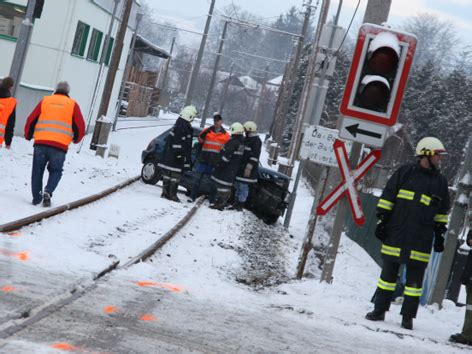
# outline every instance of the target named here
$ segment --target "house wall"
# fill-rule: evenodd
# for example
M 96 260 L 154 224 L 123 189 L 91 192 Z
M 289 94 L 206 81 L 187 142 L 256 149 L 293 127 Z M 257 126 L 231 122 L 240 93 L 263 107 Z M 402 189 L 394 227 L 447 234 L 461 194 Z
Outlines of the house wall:
M 103 51 L 105 39 L 112 16 L 113 0 L 47 0 L 45 4 L 41 18 L 35 21 L 34 27 L 21 81 L 29 86 L 36 86 L 53 88 L 57 82 L 65 80 L 71 84 L 71 97 L 75 99 L 81 107 L 85 119 L 95 121 L 99 106 L 108 69 L 106 65 L 102 73 L 98 93 L 94 96 L 94 90 L 100 69 L 100 65 L 96 62 L 86 59 L 93 28 L 104 33 L 101 46 Z M 110 101 L 108 116 L 114 116 L 117 99 L 132 36 L 138 6 L 135 2 L 131 15 L 130 22 L 124 41 L 123 50 Z M 11 40 L 0 38 L 0 52 L 2 56 L 0 63 L 0 77 L 8 76 L 15 48 L 16 42 Z M 90 26 L 84 57 L 75 56 L 71 53 L 78 21 L 83 22 Z M 26 116 L 17 117 L 17 132 L 22 131 Z M 111 36 L 115 39 L 120 22 L 116 19 Z M 117 12 L 117 16 L 121 17 L 124 0 Z M 22 109 L 22 111 L 31 111 L 35 105 Z M 32 105 L 31 100 L 17 103 Z M 95 96 L 97 102 L 91 107 Z

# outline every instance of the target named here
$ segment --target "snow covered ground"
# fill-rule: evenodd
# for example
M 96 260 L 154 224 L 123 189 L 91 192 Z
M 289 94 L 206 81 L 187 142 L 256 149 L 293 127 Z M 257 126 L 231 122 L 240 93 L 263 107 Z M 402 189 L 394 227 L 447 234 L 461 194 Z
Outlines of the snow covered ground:
M 384 323 L 366 321 L 363 316 L 373 307 L 369 301 L 375 289 L 379 268 L 359 246 L 343 236 L 332 284 L 320 284 L 317 263 L 312 256 L 308 265 L 309 277 L 300 281 L 292 279 L 312 202 L 310 191 L 301 183 L 289 233 L 280 224 L 269 227 L 260 222 L 249 212 L 215 211 L 203 205 L 191 222 L 148 262 L 120 271 L 96 292 L 55 315 L 55 320 L 38 324 L 35 329 L 24 331 L 0 343 L 0 352 L 56 352 L 51 346 L 62 339 L 82 348 L 86 342 L 87 351 L 123 352 L 132 343 L 142 342 L 144 332 L 148 339 L 135 352 L 149 352 L 150 348 L 160 348 L 157 343 L 169 342 L 162 351 L 226 351 L 352 353 L 380 352 L 397 353 L 411 351 L 422 353 L 447 353 L 462 352 L 468 349 L 447 344 L 448 335 L 460 331 L 465 310 L 447 302 L 441 312 L 433 307 L 420 308 L 414 331 L 400 329 L 400 306 L 394 304 Z M 185 202 L 179 205 L 159 198 L 160 188 L 136 182 L 133 186 L 86 207 L 25 228 L 16 233 L 0 235 L 0 319 L 7 318 L 27 303 L 38 304 L 106 267 L 116 257 L 123 263 L 160 236 L 189 210 L 192 204 Z M 80 153 L 74 145 L 67 155 L 64 176 L 53 198 L 54 207 L 101 191 L 141 173 L 140 154 L 150 140 L 169 127 L 175 117 L 168 115 L 156 120 L 138 119 L 117 125 L 119 130 L 111 135 L 111 142 L 121 146 L 120 159 L 96 157 L 89 147 L 90 135 L 86 138 Z M 31 205 L 30 186 L 32 143 L 15 137 L 11 150 L 0 149 L 0 204 L 0 224 L 42 211 L 43 207 Z M 125 324 L 116 324 L 117 318 L 96 310 L 108 304 L 123 307 L 131 302 L 137 308 L 141 300 L 149 306 L 149 315 L 161 319 L 146 326 L 129 321 Z M 161 334 L 171 327 L 186 334 L 187 341 L 177 343 Z M 75 344 L 71 329 L 89 339 Z M 138 289 L 130 285 L 138 281 L 145 281 L 154 286 Z M 110 348 L 117 335 L 127 341 Z M 157 297 L 165 298 L 166 308 L 156 306 Z M 94 318 L 76 318 L 79 310 Z M 125 129 L 139 125 L 147 128 Z M 71 319 L 63 321 L 66 312 Z M 112 338 L 107 343 L 105 332 Z M 95 331 L 95 337 L 85 334 Z

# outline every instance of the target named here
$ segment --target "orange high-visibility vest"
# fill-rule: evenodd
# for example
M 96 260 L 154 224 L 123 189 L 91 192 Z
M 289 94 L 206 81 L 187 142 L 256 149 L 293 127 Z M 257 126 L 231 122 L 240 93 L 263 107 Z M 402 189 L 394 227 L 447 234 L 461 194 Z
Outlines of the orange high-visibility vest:
M 44 97 L 41 106 L 41 113 L 35 126 L 34 137 L 35 141 L 51 141 L 59 143 L 66 146 L 69 146 L 73 139 L 74 135 L 72 126 L 74 109 L 76 103 L 74 100 L 64 95 L 56 95 Z
M 0 98 L 0 143 L 1 145 L 4 141 L 6 130 L 7 123 L 10 116 L 15 108 L 16 104 L 16 99 L 14 98 Z
M 223 134 L 222 132 L 217 133 L 210 131 L 205 137 L 201 152 L 206 151 L 215 153 L 219 153 L 223 146 L 229 141 L 230 137 L 228 133 Z

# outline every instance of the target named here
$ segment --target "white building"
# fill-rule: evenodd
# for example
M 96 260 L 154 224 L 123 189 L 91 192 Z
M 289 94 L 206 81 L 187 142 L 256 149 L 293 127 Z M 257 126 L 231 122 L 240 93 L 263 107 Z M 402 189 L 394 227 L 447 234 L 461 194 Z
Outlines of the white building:
M 109 48 L 104 48 L 104 43 L 112 18 L 114 0 L 46 0 L 41 17 L 35 21 L 21 82 L 16 95 L 18 100 L 16 134 L 21 135 L 27 116 L 42 97 L 51 93 L 56 83 L 65 80 L 71 84 L 71 97 L 77 101 L 86 120 L 95 121 L 101 98 L 104 84 L 108 70 L 106 65 L 101 77 L 96 103 L 93 104 L 94 92 L 99 72 L 99 62 L 102 51 L 106 50 L 106 64 L 110 61 L 114 39 L 118 30 L 125 0 L 121 0 L 118 9 L 112 32 Z M 25 15 L 27 0 L 0 0 L 0 78 L 9 74 L 21 22 Z M 109 105 L 108 116 L 114 116 L 120 87 L 134 29 L 139 5 L 135 0 L 131 14 L 128 28 L 125 38 L 121 59 Z

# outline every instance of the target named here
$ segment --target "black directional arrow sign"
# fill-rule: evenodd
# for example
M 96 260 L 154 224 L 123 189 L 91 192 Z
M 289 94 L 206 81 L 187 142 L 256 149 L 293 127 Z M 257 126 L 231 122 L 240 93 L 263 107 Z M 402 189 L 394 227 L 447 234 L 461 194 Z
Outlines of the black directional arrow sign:
M 357 136 L 357 134 L 368 136 L 374 138 L 380 139 L 382 138 L 382 134 L 381 134 L 367 130 L 361 129 L 359 127 L 360 124 L 352 124 L 354 125 L 347 126 L 345 127 L 348 132 L 355 137 Z

